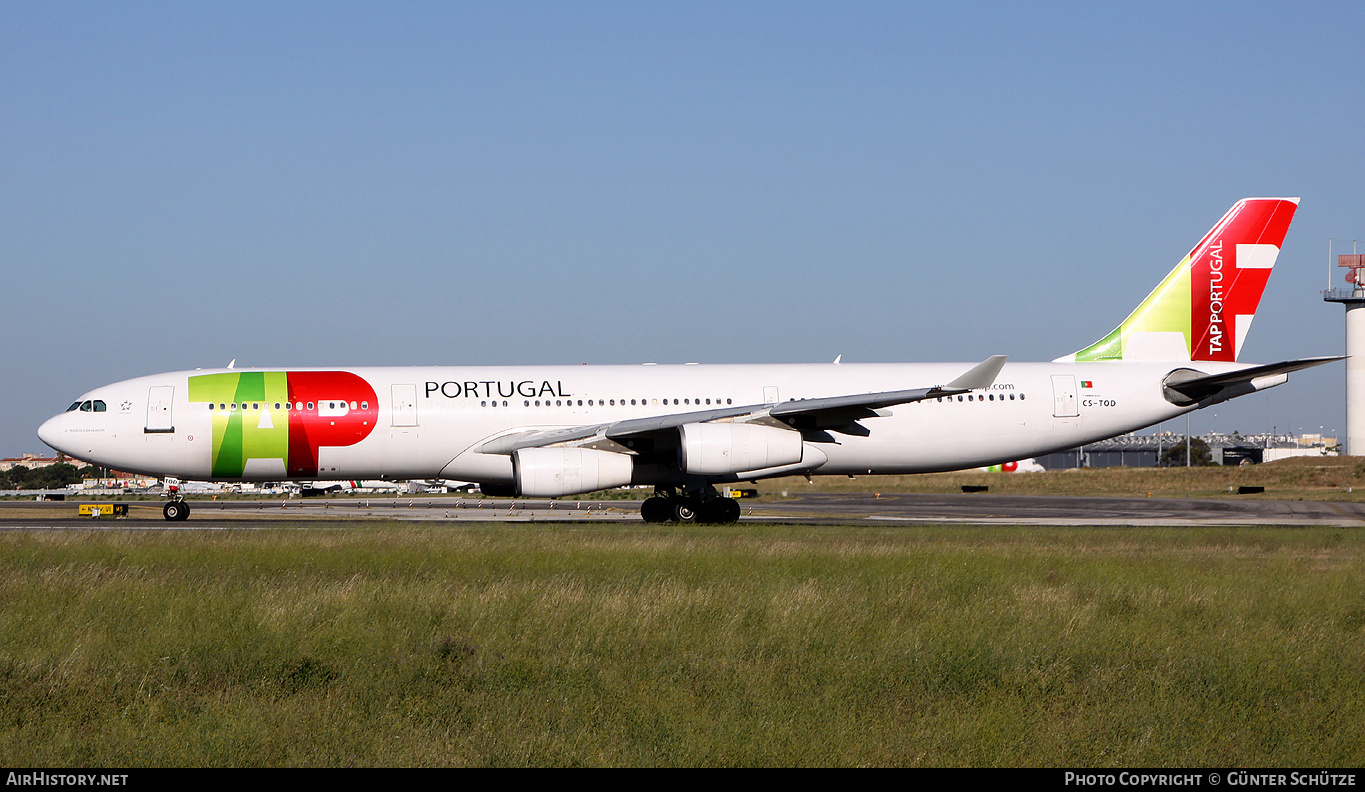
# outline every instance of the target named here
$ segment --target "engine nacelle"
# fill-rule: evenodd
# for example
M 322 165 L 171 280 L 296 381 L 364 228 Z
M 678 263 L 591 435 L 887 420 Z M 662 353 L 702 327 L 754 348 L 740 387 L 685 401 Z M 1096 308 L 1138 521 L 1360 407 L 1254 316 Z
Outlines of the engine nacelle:
M 528 497 L 552 497 L 582 493 L 628 485 L 632 482 L 633 460 L 629 455 L 599 450 L 575 448 L 526 448 L 515 451 L 512 455 L 513 473 L 517 495 Z
M 692 423 L 680 427 L 680 465 L 686 473 L 702 475 L 718 475 L 739 473 L 801 463 L 803 453 L 802 435 L 796 431 L 761 425 L 734 423 Z

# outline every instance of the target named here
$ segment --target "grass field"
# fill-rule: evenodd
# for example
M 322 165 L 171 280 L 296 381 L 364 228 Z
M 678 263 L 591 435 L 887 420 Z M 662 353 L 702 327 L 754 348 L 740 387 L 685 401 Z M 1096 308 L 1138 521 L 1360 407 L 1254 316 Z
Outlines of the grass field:
M 1153 529 L 739 526 L 722 528 L 586 525 L 319 526 L 295 531 L 17 531 L 0 534 L 0 762 L 10 766 L 850 766 L 1361 766 L 1365 761 L 1365 533 L 1344 529 Z

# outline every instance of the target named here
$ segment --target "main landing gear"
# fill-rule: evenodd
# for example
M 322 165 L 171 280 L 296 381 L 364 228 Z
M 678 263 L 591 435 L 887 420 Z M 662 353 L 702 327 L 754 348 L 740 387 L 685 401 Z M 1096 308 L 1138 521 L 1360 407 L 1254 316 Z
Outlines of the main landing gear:
M 646 523 L 678 522 L 682 523 L 733 524 L 739 520 L 741 512 L 739 504 L 733 499 L 719 495 L 709 484 L 703 490 L 679 493 L 674 487 L 657 487 L 655 495 L 645 500 L 641 507 L 641 515 Z

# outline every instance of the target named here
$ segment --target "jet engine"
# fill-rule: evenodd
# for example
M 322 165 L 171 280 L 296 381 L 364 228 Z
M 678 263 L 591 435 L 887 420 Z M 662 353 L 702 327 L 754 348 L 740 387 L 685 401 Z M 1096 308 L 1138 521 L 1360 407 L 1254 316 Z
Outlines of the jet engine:
M 633 459 L 625 454 L 590 449 L 554 447 L 556 448 L 521 448 L 511 455 L 516 493 L 524 497 L 552 497 L 582 493 L 628 485 L 632 481 Z
M 692 423 L 680 427 L 680 464 L 685 473 L 701 475 L 718 475 L 739 473 L 796 464 L 802 461 L 803 445 L 801 434 L 796 431 L 761 425 L 736 423 Z

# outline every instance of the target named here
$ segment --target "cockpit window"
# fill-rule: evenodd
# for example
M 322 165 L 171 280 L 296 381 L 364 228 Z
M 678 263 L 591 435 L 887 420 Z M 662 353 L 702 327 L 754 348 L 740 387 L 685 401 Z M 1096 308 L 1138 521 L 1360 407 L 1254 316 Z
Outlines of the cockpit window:
M 103 412 L 107 411 L 106 403 L 101 400 L 87 400 L 75 402 L 67 408 L 66 412 L 76 411 L 91 412 Z

